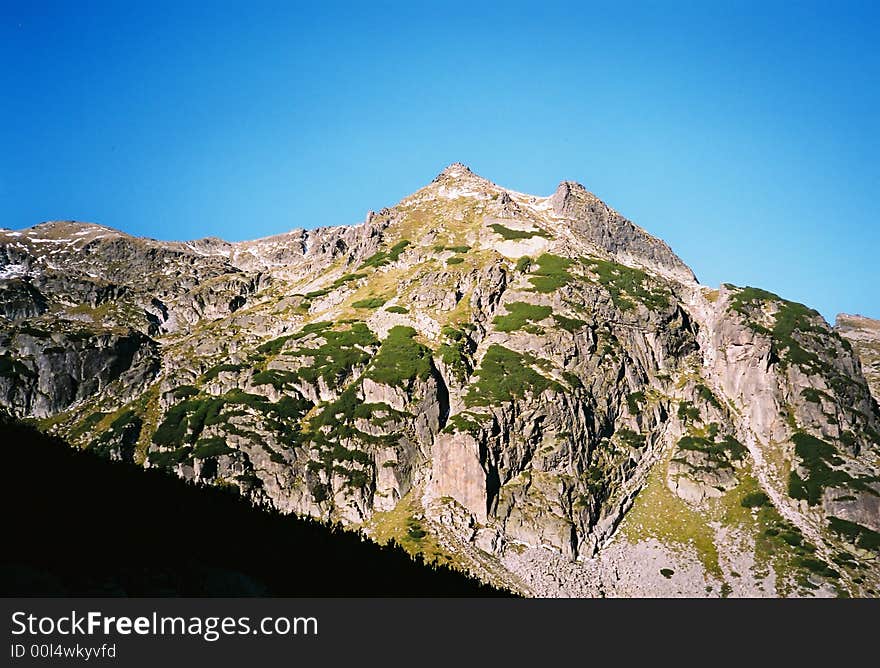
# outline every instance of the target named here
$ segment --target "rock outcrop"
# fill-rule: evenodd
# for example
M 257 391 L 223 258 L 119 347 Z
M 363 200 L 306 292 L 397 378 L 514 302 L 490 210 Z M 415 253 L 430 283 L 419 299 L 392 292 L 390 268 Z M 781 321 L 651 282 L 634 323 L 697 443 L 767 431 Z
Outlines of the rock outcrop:
M 393 538 L 409 549 L 529 595 L 580 596 L 877 595 L 880 581 L 880 411 L 876 405 L 876 322 L 842 316 L 833 329 L 815 311 L 760 289 L 731 286 L 705 288 L 669 247 L 612 210 L 578 184 L 564 181 L 550 198 L 507 191 L 455 163 L 417 193 L 353 226 L 296 231 L 250 242 L 230 243 L 213 238 L 184 243 L 135 238 L 99 225 L 49 222 L 21 231 L 0 231 L 0 405 L 83 447 L 210 485 L 233 486 L 258 505 L 346 523 L 381 541 Z
M 875 400 L 880 401 L 880 321 L 857 315 L 838 314 L 836 322 L 835 330 L 850 343 L 860 360 L 863 374 L 867 380 Z

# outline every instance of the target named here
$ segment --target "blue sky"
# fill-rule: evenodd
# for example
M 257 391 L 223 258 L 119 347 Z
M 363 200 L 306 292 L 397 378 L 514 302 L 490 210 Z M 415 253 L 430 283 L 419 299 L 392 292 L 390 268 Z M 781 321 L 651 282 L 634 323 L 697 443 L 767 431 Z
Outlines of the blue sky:
M 22 228 L 50 218 L 87 220 L 166 240 L 216 235 L 237 241 L 303 227 L 360 222 L 367 210 L 390 205 L 428 182 L 447 164 L 459 160 L 502 186 L 547 195 L 565 178 L 580 182 L 626 216 L 668 242 L 709 286 L 725 282 L 760 286 L 818 308 L 828 319 L 843 310 L 880 318 L 880 185 L 878 161 L 880 52 L 876 47 L 880 12 L 868 3 L 736 2 L 648 3 L 276 3 L 38 3 L 0 0 L 0 226 Z

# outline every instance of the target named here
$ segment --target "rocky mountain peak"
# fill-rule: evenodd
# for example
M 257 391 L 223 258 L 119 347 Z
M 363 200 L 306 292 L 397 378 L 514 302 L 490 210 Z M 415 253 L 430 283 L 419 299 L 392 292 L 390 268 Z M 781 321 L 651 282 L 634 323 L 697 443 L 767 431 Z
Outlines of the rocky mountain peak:
M 564 181 L 550 198 L 509 191 L 455 163 L 427 186 L 358 225 L 301 230 L 234 244 L 214 238 L 172 243 L 132 237 L 98 226 L 60 221 L 21 231 L 0 231 L 0 408 L 63 436 L 76 446 L 209 485 L 233 487 L 258 504 L 357 526 L 378 541 L 395 540 L 412 552 L 436 558 L 528 595 L 876 595 L 880 587 L 880 412 L 866 382 L 875 327 L 867 319 L 840 317 L 834 331 L 813 310 L 758 288 L 702 287 L 667 245 L 610 208 L 579 184 Z
M 552 203 L 556 211 L 562 213 L 565 208 L 566 201 L 571 197 L 573 192 L 580 195 L 597 199 L 583 185 L 575 181 L 565 180 L 560 182 L 551 198 Z
M 453 179 L 458 178 L 467 178 L 476 176 L 472 170 L 466 165 L 460 162 L 453 162 L 442 170 L 435 179 L 445 178 L 449 178 Z
M 469 167 L 462 163 L 457 162 L 449 165 L 440 172 L 429 185 L 428 188 L 440 188 L 449 191 L 460 192 L 471 192 L 477 190 L 484 190 L 490 188 L 496 188 L 500 189 L 487 179 L 473 172 Z
M 661 240 L 653 236 L 618 213 L 579 183 L 571 181 L 562 181 L 548 201 L 552 211 L 557 216 L 568 221 L 572 230 L 582 238 L 616 256 L 625 264 L 636 263 L 668 276 L 687 282 L 696 282 L 696 278 L 690 268 Z

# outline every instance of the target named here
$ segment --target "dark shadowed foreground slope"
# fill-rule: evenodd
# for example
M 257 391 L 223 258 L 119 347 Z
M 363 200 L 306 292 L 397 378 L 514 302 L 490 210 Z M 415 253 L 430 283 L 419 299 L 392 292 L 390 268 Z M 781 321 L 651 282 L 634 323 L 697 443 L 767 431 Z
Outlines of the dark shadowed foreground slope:
M 188 596 L 311 595 L 496 595 L 500 592 L 446 568 L 435 568 L 415 562 L 401 549 L 361 541 L 360 536 L 314 522 L 257 509 L 230 491 L 197 487 L 165 474 L 107 460 L 76 450 L 25 425 L 0 420 L 0 444 L 3 460 L 2 504 L 4 515 L 4 548 L 0 557 L 0 592 L 5 595 L 184 595 Z

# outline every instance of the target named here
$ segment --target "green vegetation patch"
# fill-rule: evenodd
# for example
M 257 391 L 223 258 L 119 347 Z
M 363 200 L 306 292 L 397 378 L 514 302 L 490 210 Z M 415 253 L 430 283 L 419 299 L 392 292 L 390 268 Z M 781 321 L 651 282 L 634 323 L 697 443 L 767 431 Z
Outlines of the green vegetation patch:
M 565 316 L 554 314 L 553 317 L 559 327 L 570 333 L 574 334 L 588 324 L 586 321 L 576 318 L 570 318 Z
M 870 551 L 880 551 L 880 533 L 874 531 L 859 524 L 841 518 L 833 517 L 829 517 L 829 528 L 855 546 Z
M 222 456 L 236 451 L 232 448 L 228 447 L 225 437 L 216 436 L 198 440 L 193 449 L 193 458 L 205 459 Z
M 464 258 L 458 256 L 454 256 L 454 257 L 448 259 L 446 262 L 447 265 L 455 265 L 460 264 L 464 262 Z
M 809 336 L 834 337 L 838 343 L 844 340 L 822 326 L 814 323 L 822 318 L 818 312 L 802 304 L 784 299 L 773 293 L 753 287 L 744 287 L 730 297 L 729 310 L 745 316 L 748 324 L 754 331 L 770 336 L 775 350 L 783 367 L 792 364 L 812 373 L 823 373 L 831 377 L 832 385 L 839 374 L 811 348 L 821 348 L 825 353 L 833 355 L 834 351 L 829 341 L 819 342 L 817 346 L 808 344 Z M 777 306 L 773 326 L 769 329 L 753 320 L 753 316 L 771 302 Z M 815 398 L 819 396 L 810 394 Z
M 304 295 L 305 298 L 309 300 L 323 296 L 327 294 L 349 282 L 361 279 L 366 277 L 366 274 L 358 273 L 348 273 L 337 279 L 328 287 L 309 292 Z
M 192 463 L 193 459 L 192 454 L 192 445 L 187 445 L 173 450 L 161 451 L 151 451 L 147 457 L 151 465 L 161 468 L 171 468 L 181 463 Z
M 329 330 L 333 327 L 333 323 L 330 321 L 316 321 L 305 325 L 297 332 L 285 338 L 288 338 L 294 340 L 299 340 L 314 334 L 321 334 Z
M 191 385 L 182 385 L 172 390 L 172 394 L 175 399 L 184 399 L 198 394 L 199 390 L 195 387 Z
M 465 397 L 465 404 L 469 406 L 490 405 L 510 401 L 517 398 L 522 398 L 528 392 L 538 395 L 549 389 L 560 391 L 564 390 L 558 383 L 535 371 L 531 366 L 537 362 L 536 358 L 527 354 L 521 354 L 497 344 L 492 344 L 488 349 L 476 374 L 479 380 L 470 386 Z
M 355 447 L 355 443 L 392 446 L 399 440 L 400 434 L 394 432 L 383 435 L 375 435 L 362 431 L 356 426 L 359 419 L 367 420 L 374 426 L 401 419 L 406 415 L 382 403 L 365 403 L 358 397 L 359 383 L 353 383 L 336 400 L 328 403 L 309 421 L 308 428 L 303 434 L 302 440 L 311 444 L 318 453 L 318 458 L 308 462 L 307 467 L 312 472 L 325 471 L 328 476 L 338 474 L 346 478 L 346 485 L 353 488 L 363 488 L 370 482 L 374 465 L 372 456 L 363 450 Z M 312 492 L 320 503 L 327 490 L 320 486 Z
M 807 592 L 816 588 L 814 581 L 820 578 L 827 579 L 835 587 L 840 575 L 816 555 L 817 550 L 796 527 L 784 519 L 771 502 L 765 502 L 757 481 L 745 469 L 737 474 L 739 485 L 719 498 L 708 500 L 707 505 L 697 510 L 667 488 L 665 467 L 657 466 L 636 498 L 633 506 L 621 524 L 620 532 L 632 542 L 654 537 L 668 545 L 680 544 L 695 549 L 705 568 L 729 592 L 729 584 L 724 581 L 729 576 L 738 577 L 732 573 L 728 574 L 721 568 L 713 523 L 718 522 L 725 526 L 740 528 L 755 539 L 755 560 L 752 572 L 759 581 L 768 577 L 767 568 L 775 570 L 775 590 L 782 596 Z M 800 592 L 792 591 L 793 584 Z
M 700 419 L 700 413 L 699 408 L 689 401 L 683 401 L 679 403 L 677 414 L 679 420 L 686 424 L 692 423 Z
M 130 426 L 137 425 L 138 431 L 142 422 L 139 415 L 138 415 L 131 409 L 122 411 L 111 423 L 110 427 L 111 430 L 119 432 Z
M 446 564 L 462 570 L 464 565 L 459 557 L 455 556 L 440 544 L 437 538 L 433 536 L 424 523 L 424 511 L 419 501 L 420 496 L 411 490 L 400 501 L 393 510 L 382 512 L 375 512 L 367 523 L 370 535 L 380 544 L 395 544 L 401 547 L 416 559 L 425 563 L 437 565 Z
M 416 330 L 411 327 L 395 326 L 388 333 L 366 375 L 377 383 L 408 388 L 416 378 L 427 379 L 433 371 L 433 362 L 430 350 L 415 340 Z
M 585 258 L 584 262 L 587 266 L 597 277 L 601 285 L 606 289 L 616 307 L 624 311 L 629 310 L 635 307 L 634 300 L 642 303 L 650 310 L 656 310 L 668 308 L 670 303 L 668 291 L 657 286 L 656 281 L 652 279 L 643 271 L 616 263 L 594 258 Z
M 266 342 L 257 347 L 257 352 L 266 355 L 275 355 L 279 354 L 287 342 L 293 340 L 299 340 L 314 334 L 319 334 L 332 328 L 334 323 L 327 321 L 319 321 L 304 325 L 297 333 L 282 336 Z
M 666 483 L 665 466 L 657 465 L 651 472 L 645 485 L 638 493 L 631 509 L 624 518 L 620 530 L 623 536 L 633 543 L 652 537 L 667 545 L 681 545 L 694 550 L 706 570 L 718 579 L 723 578 L 713 531 L 708 525 L 706 514 L 696 510 L 670 490 Z
M 801 396 L 807 401 L 812 403 L 821 404 L 822 397 L 829 398 L 826 392 L 813 388 L 804 388 L 801 392 Z
M 707 437 L 692 435 L 683 436 L 676 445 L 680 450 L 700 452 L 706 455 L 711 465 L 720 468 L 732 468 L 732 461 L 743 461 L 748 450 L 739 441 L 728 435 L 717 441 L 717 430 L 711 428 Z
M 783 301 L 781 297 L 771 292 L 758 288 L 748 286 L 738 290 L 730 299 L 729 309 L 744 315 L 748 316 L 751 309 L 762 307 L 767 302 L 779 302 Z M 726 283 L 725 288 L 734 289 L 737 287 Z
M 298 427 L 296 423 L 311 408 L 312 403 L 305 399 L 286 396 L 274 403 L 262 396 L 245 392 L 239 389 L 234 389 L 222 395 L 191 397 L 169 408 L 152 437 L 153 444 L 166 448 L 185 449 L 186 453 L 179 453 L 169 460 L 172 464 L 191 460 L 195 452 L 193 446 L 204 440 L 202 435 L 206 427 L 224 425 L 224 430 L 234 433 L 239 433 L 227 422 L 233 414 L 242 414 L 241 409 L 227 411 L 228 406 L 247 407 L 258 413 L 263 424 L 277 433 L 284 440 L 298 442 Z M 168 452 L 150 454 L 151 461 L 157 456 L 163 461 L 169 458 Z
M 373 297 L 353 302 L 352 307 L 359 309 L 375 309 L 381 307 L 387 302 L 387 298 L 377 297 Z
M 809 505 L 815 505 L 819 503 L 826 488 L 842 488 L 878 495 L 870 484 L 878 481 L 875 477 L 863 476 L 856 478 L 845 471 L 834 467 L 840 466 L 845 463 L 838 455 L 834 446 L 809 434 L 798 432 L 792 436 L 792 441 L 795 445 L 795 453 L 800 461 L 800 467 L 807 471 L 803 479 L 796 469 L 790 472 L 788 487 L 788 493 L 793 498 L 807 501 Z
M 440 359 L 460 382 L 469 376 L 472 370 L 470 358 L 472 343 L 464 331 L 456 329 L 450 326 L 444 326 L 441 331 L 446 340 L 438 347 L 437 352 Z
M 371 358 L 378 341 L 365 323 L 356 321 L 350 324 L 350 328 L 338 330 L 324 330 L 319 333 L 324 342 L 316 347 L 305 347 L 286 353 L 286 355 L 311 358 L 312 362 L 311 366 L 302 367 L 294 372 L 300 378 L 310 383 L 316 383 L 318 378 L 322 378 L 331 386 L 339 384 L 357 368 L 365 367 Z
M 275 369 L 268 369 L 254 374 L 251 381 L 255 386 L 264 385 L 271 385 L 278 390 L 289 389 L 298 378 L 298 376 L 295 372 Z
M 291 334 L 273 339 L 264 343 L 257 347 L 257 352 L 262 354 L 277 355 L 283 348 L 287 341 L 293 338 Z
M 619 428 L 615 433 L 621 443 L 629 448 L 640 449 L 644 447 L 646 443 L 646 436 L 627 428 Z
M 641 406 L 646 401 L 644 392 L 640 391 L 630 393 L 626 398 L 627 406 L 631 415 L 638 415 L 641 411 Z
M 720 410 L 723 408 L 711 389 L 705 385 L 699 383 L 696 387 L 697 394 L 702 400 Z
M 532 263 L 532 259 L 528 256 L 521 256 L 517 261 L 515 267 L 516 271 L 522 273 L 527 273 L 530 268 Z
M 496 223 L 489 226 L 494 232 L 500 235 L 507 241 L 514 241 L 528 239 L 535 237 L 542 237 L 548 239 L 554 238 L 547 231 L 540 228 L 529 230 L 515 230 Z
M 552 308 L 548 306 L 536 305 L 525 302 L 516 301 L 504 305 L 509 314 L 502 316 L 496 316 L 493 321 L 498 331 L 503 332 L 511 332 L 519 330 L 525 325 L 531 322 L 538 322 L 550 316 L 552 312 Z
M 397 260 L 403 252 L 411 243 L 409 240 L 402 240 L 394 244 L 388 251 L 379 251 L 365 260 L 359 268 L 361 270 L 371 267 L 376 268 L 387 265 Z
M 800 556 L 795 561 L 796 565 L 813 573 L 827 579 L 836 579 L 840 577 L 839 572 L 827 564 L 825 561 L 812 557 Z
M 307 439 L 321 446 L 334 447 L 341 441 L 355 438 L 370 443 L 386 443 L 389 437 L 375 436 L 358 430 L 354 424 L 357 419 L 364 419 L 376 424 L 381 424 L 391 420 L 402 419 L 406 415 L 382 403 L 364 403 L 358 396 L 358 384 L 352 384 L 335 400 L 327 403 L 309 422 L 309 431 L 306 435 Z M 380 414 L 385 417 L 379 419 Z
M 438 245 L 434 247 L 434 251 L 440 252 L 449 251 L 460 254 L 464 254 L 468 253 L 471 249 L 471 247 L 467 245 L 458 245 L 450 246 Z
M 409 313 L 409 309 L 405 307 L 397 305 L 393 305 L 386 308 L 385 310 L 390 313 L 399 314 L 405 314 Z
M 410 540 L 420 543 L 428 534 L 423 528 L 420 521 L 411 517 L 407 525 L 407 530 L 406 537 Z
M 740 503 L 742 507 L 749 508 L 759 508 L 769 503 L 769 498 L 763 491 L 757 491 L 753 492 L 749 492 L 742 498 Z
M 534 291 L 542 293 L 551 293 L 573 280 L 568 268 L 574 263 L 570 259 L 548 253 L 544 253 L 535 260 L 536 265 L 532 269 L 530 279 Z
M 787 553 L 791 555 L 788 568 L 793 568 L 795 580 L 802 590 L 812 590 L 817 587 L 810 581 L 809 576 L 819 577 L 831 581 L 836 581 L 840 578 L 840 573 L 823 560 L 816 557 L 816 547 L 806 539 L 798 528 L 783 518 L 768 500 L 759 499 L 756 495 L 747 494 L 740 504 L 746 507 L 756 507 L 759 526 L 764 528 L 757 538 L 756 549 L 767 554 Z M 763 500 L 763 505 L 747 505 L 750 501 L 754 504 Z
M 209 426 L 218 423 L 224 403 L 219 397 L 207 397 L 200 399 L 192 398 L 170 407 L 161 423 L 157 427 L 152 439 L 155 444 L 162 446 L 176 446 L 186 442 L 193 443 L 197 440 L 205 426 Z
M 450 416 L 447 424 L 444 429 L 444 433 L 462 433 L 477 434 L 481 429 L 481 424 L 480 420 L 485 420 L 486 416 L 469 411 L 462 411 Z
M 70 439 L 76 439 L 93 430 L 109 413 L 95 412 L 87 416 L 75 427 L 70 432 Z

